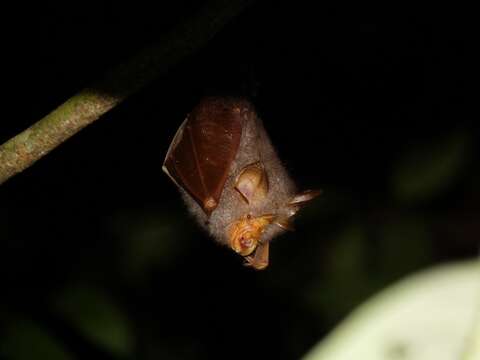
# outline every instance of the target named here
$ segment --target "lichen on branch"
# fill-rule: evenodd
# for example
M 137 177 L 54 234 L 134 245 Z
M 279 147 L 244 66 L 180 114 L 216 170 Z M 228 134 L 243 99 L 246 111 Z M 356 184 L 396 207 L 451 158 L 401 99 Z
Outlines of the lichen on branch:
M 212 0 L 205 3 L 205 7 L 194 16 L 175 28 L 156 44 L 143 50 L 132 59 L 108 72 L 104 77 L 89 87 L 76 94 L 46 116 L 19 134 L 0 146 L 0 184 L 27 168 L 84 127 L 95 121 L 130 95 L 141 89 L 176 63 L 204 45 L 227 23 L 247 6 L 252 0 Z

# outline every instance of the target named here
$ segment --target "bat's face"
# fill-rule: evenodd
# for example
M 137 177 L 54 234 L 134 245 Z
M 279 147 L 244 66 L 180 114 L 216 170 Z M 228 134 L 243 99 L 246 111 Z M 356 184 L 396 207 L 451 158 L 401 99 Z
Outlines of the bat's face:
M 251 217 L 251 215 L 247 215 L 243 218 L 236 221 L 228 227 L 228 232 L 230 247 L 237 253 L 245 258 L 248 264 L 258 270 L 263 269 L 268 266 L 268 242 L 261 243 L 260 239 L 265 230 L 266 226 L 272 223 L 272 216 L 266 215 L 255 218 Z
M 268 174 L 262 162 L 256 162 L 241 169 L 235 181 L 235 189 L 238 193 L 240 201 L 244 201 L 247 206 L 246 214 L 230 224 L 227 228 L 229 244 L 232 249 L 246 259 L 246 264 L 258 270 L 264 269 L 268 264 L 268 260 L 269 240 L 262 240 L 262 236 L 269 226 L 275 226 L 287 230 L 292 230 L 292 218 L 300 208 L 301 204 L 309 201 L 319 194 L 311 191 L 296 195 L 271 213 L 258 216 L 252 215 L 251 210 L 257 208 L 265 208 L 264 204 L 270 200 L 269 193 L 271 190 L 269 186 Z
M 243 256 L 251 255 L 256 249 L 259 243 L 261 235 L 264 233 L 266 226 L 272 223 L 273 217 L 272 215 L 265 215 L 253 218 L 249 213 L 242 218 L 234 222 L 227 228 L 230 246 L 234 251 Z
M 269 191 L 268 178 L 262 163 L 258 162 L 247 166 L 241 170 L 235 181 L 235 189 L 238 193 L 239 200 L 244 202 L 248 206 L 246 214 L 240 217 L 229 225 L 227 229 L 229 242 L 230 247 L 239 254 L 245 257 L 250 256 L 257 249 L 262 235 L 268 225 L 272 224 L 275 218 L 273 214 L 265 214 L 258 216 L 253 216 L 248 208 L 255 206 L 259 207 L 265 200 Z
M 307 191 L 297 194 L 293 184 L 278 158 L 262 125 L 251 104 L 244 100 L 227 98 L 205 98 L 189 115 L 177 132 L 167 154 L 163 168 L 182 191 L 187 204 L 200 222 L 218 242 L 228 246 L 245 259 L 247 265 L 259 270 L 268 266 L 269 244 L 272 238 L 285 230 L 292 230 L 291 219 L 303 205 L 318 195 L 319 191 Z

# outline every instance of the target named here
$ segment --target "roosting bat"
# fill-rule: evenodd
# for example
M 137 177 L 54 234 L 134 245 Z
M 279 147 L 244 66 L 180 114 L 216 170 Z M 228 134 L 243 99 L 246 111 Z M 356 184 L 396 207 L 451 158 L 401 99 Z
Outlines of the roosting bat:
M 269 259 L 269 243 L 273 238 L 286 230 L 292 229 L 292 218 L 302 206 L 317 196 L 321 192 L 309 190 L 297 193 L 293 182 L 282 165 L 259 118 L 250 102 L 244 99 L 221 97 L 209 97 L 203 99 L 187 117 L 178 130 L 168 150 L 162 169 L 178 186 L 188 207 L 204 228 L 220 243 L 229 246 L 236 252 L 245 258 L 247 265 L 259 270 L 267 268 Z

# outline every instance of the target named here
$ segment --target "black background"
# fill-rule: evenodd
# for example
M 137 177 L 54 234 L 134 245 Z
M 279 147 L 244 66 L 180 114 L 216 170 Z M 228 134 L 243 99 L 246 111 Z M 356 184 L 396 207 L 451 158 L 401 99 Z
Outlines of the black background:
M 29 319 L 74 358 L 199 359 L 241 358 L 294 359 L 301 357 L 357 304 L 400 277 L 433 264 L 470 257 L 477 253 L 479 233 L 479 133 L 473 107 L 472 51 L 476 47 L 468 9 L 411 5 L 256 1 L 220 31 L 210 43 L 172 67 L 169 71 L 29 168 L 0 186 L 0 268 L 1 288 L 0 313 L 6 334 L 18 318 Z M 160 171 L 167 147 L 184 117 L 203 95 L 243 95 L 253 100 L 287 168 L 302 188 L 323 188 L 324 196 L 304 211 L 297 221 L 297 232 L 285 235 L 273 244 L 269 269 L 256 273 L 242 266 L 240 257 L 212 242 L 191 220 L 172 182 Z M 47 2 L 4 11 L 10 21 L 3 34 L 4 75 L 0 143 L 23 130 L 111 68 L 162 36 L 204 6 L 203 2 L 185 0 L 157 2 Z M 128 322 L 133 344 L 131 350 L 115 354 L 93 340 L 57 308 L 55 299 L 76 284 L 100 290 L 121 310 Z M 417 150 L 428 157 L 458 135 L 463 150 L 457 169 L 441 189 L 414 201 L 396 195 L 394 187 L 399 162 L 406 156 L 415 167 Z

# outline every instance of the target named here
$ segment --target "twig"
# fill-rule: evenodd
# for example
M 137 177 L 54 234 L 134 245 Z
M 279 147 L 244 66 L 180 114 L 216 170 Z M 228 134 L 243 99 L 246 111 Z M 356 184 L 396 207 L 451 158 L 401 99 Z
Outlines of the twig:
M 0 184 L 27 168 L 77 132 L 123 101 L 126 97 L 142 88 L 180 60 L 203 46 L 227 23 L 244 9 L 252 1 L 248 0 L 212 0 L 207 2 L 204 8 L 193 18 L 186 21 L 164 37 L 162 41 L 146 49 L 129 61 L 112 70 L 101 80 L 76 94 L 52 112 L 16 136 L 12 138 L 0 146 Z

